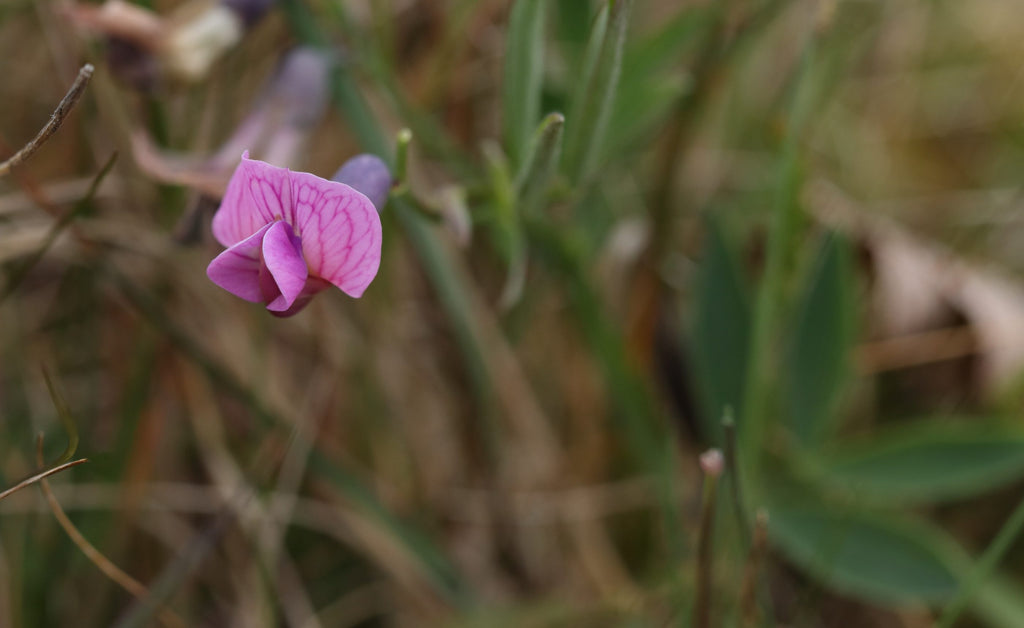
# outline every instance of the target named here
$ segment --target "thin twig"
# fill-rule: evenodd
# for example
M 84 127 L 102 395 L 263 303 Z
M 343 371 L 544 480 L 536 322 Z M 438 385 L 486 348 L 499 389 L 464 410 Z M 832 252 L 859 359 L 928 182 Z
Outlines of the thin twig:
M 32 140 L 10 158 L 0 164 L 0 177 L 6 174 L 12 169 L 20 165 L 39 149 L 59 128 L 67 115 L 79 100 L 92 76 L 94 68 L 91 64 L 86 64 L 80 70 L 73 84 L 55 109 L 47 123 Z
M 42 480 L 47 477 L 88 461 L 85 458 L 73 461 L 59 465 L 36 474 L 3 491 L 0 495 L 1 500 L 18 491 L 24 488 Z
M 148 591 L 144 585 L 118 567 L 91 544 L 71 522 L 57 500 L 48 482 L 44 479 L 40 479 L 40 486 L 54 516 L 69 538 L 96 567 L 105 575 L 137 598 L 144 599 L 148 596 Z M 160 610 L 160 621 L 170 628 L 185 628 L 185 622 L 168 607 Z M 42 463 L 42 435 L 37 441 L 37 461 Z M 66 467 L 87 461 L 83 459 L 56 468 Z

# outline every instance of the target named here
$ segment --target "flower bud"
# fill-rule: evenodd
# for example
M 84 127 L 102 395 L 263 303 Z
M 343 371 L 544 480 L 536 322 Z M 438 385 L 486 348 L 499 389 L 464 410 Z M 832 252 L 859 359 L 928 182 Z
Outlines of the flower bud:
M 363 194 L 370 200 L 379 213 L 387 202 L 389 192 L 392 185 L 392 176 L 386 164 L 377 156 L 370 154 L 362 154 L 354 157 L 345 162 L 332 178 L 333 181 L 346 184 Z
M 718 477 L 724 471 L 724 458 L 722 452 L 717 449 L 711 449 L 706 451 L 699 456 L 699 460 L 700 466 L 705 475 L 712 477 Z

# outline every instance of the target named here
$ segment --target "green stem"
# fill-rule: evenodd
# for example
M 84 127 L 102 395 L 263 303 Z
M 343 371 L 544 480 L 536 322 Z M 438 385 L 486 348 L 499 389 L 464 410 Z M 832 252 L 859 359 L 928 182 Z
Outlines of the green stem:
M 716 473 L 706 473 L 703 485 L 703 493 L 702 510 L 698 544 L 698 555 L 696 567 L 696 586 L 693 624 L 694 628 L 710 628 L 711 622 L 712 591 L 713 587 L 713 568 L 714 530 L 718 477 Z
M 969 603 L 979 587 L 992 573 L 1013 543 L 1024 529 L 1024 499 L 1022 499 L 995 538 L 975 565 L 972 571 L 963 582 L 954 598 L 946 607 L 940 619 L 936 624 L 937 628 L 950 628 Z

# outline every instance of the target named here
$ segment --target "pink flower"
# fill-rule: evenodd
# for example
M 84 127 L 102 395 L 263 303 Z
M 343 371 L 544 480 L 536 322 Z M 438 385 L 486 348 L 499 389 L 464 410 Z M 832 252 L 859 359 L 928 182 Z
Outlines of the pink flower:
M 333 284 L 352 297 L 359 298 L 378 272 L 381 253 L 381 223 L 373 204 L 364 194 L 346 184 L 322 179 L 311 174 L 291 171 L 249 158 L 246 152 L 230 181 L 221 205 L 213 219 L 213 234 L 226 249 L 209 264 L 207 274 L 214 283 L 235 295 L 248 301 L 264 303 L 271 314 L 288 317 L 299 311 L 317 293 Z

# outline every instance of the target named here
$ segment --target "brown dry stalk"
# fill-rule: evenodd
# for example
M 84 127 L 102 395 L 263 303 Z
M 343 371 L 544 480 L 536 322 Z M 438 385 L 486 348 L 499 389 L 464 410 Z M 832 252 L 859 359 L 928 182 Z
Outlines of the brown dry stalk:
M 49 476 L 50 476 L 88 461 L 85 458 L 65 463 L 36 474 L 1 492 L 0 493 L 0 500 L 1 500 L 18 491 L 32 484 L 40 481 Z
M 35 153 L 60 127 L 67 115 L 79 100 L 92 76 L 94 68 L 91 64 L 86 64 L 80 70 L 74 82 L 51 115 L 50 119 L 37 134 L 34 138 L 10 158 L 0 164 L 0 177 L 6 174 L 12 169 L 20 165 Z
M 118 567 L 91 544 L 74 525 L 64 512 L 45 477 L 51 473 L 39 476 L 39 483 L 54 516 L 70 539 L 94 565 L 110 579 L 139 599 L 144 599 L 150 594 L 145 586 Z M 186 628 L 187 624 L 169 608 L 162 608 L 159 614 L 161 622 L 170 628 Z M 37 440 L 37 460 L 42 464 L 42 436 Z M 86 461 L 81 460 L 63 465 L 55 469 L 65 468 Z

